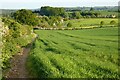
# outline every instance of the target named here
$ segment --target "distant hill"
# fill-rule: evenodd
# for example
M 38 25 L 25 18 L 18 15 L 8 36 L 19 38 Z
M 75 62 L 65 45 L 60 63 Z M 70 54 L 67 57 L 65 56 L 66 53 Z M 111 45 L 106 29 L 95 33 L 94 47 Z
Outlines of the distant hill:
M 98 6 L 96 7 L 91 7 L 96 11 L 106 11 L 115 12 L 113 11 L 117 12 L 118 10 L 118 6 L 99 6 L 101 7 Z M 90 7 L 64 7 L 66 11 L 81 11 L 90 10 L 92 8 Z M 0 13 L 0 16 L 4 15 L 4 16 L 8 15 L 7 16 L 16 11 L 17 10 L 19 9 L 0 9 L 0 11 L 3 13 Z M 40 8 L 36 9 L 31 9 L 29 10 L 36 11 L 40 11 Z
M 118 11 L 118 6 L 102 6 L 100 7 L 91 7 L 95 10 L 99 10 L 100 12 L 100 10 L 105 11 Z M 66 11 L 77 11 L 82 10 L 80 11 L 90 10 L 92 8 L 90 7 L 65 7 Z
M 1 13 L 0 12 L 0 16 L 8 16 L 12 13 L 18 10 L 16 9 L 0 9 Z

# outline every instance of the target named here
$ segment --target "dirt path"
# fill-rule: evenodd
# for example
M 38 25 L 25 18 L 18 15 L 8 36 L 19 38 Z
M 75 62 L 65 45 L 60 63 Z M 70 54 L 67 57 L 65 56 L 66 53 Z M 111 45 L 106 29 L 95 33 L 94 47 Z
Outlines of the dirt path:
M 7 78 L 29 78 L 28 72 L 26 68 L 26 63 L 28 55 L 28 54 L 30 51 L 30 46 L 26 48 L 23 48 L 22 52 L 17 54 L 18 55 L 15 55 L 13 59 L 12 59 L 10 63 L 11 63 L 11 68 L 7 73 L 5 76 Z

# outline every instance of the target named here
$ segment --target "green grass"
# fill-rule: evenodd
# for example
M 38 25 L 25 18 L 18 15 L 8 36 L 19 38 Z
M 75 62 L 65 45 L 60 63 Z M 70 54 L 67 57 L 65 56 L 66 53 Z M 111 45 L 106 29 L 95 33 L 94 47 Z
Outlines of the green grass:
M 114 12 L 102 11 L 94 11 L 97 12 L 101 13 L 101 15 L 114 15 L 112 14 L 117 15 L 118 15 L 118 12 Z
M 116 22 L 116 26 L 118 23 L 118 19 L 113 19 L 115 18 L 111 19 L 113 18 L 88 18 L 90 19 L 87 18 L 85 19 L 78 19 L 74 20 L 73 18 L 73 20 L 69 20 L 64 23 L 66 27 L 66 25 L 69 21 L 70 22 L 72 23 L 72 27 L 83 27 L 94 26 L 98 26 L 99 27 L 100 26 L 100 22 L 103 21 L 106 23 L 103 25 L 107 25 L 110 26 L 110 21 L 114 20 Z
M 74 30 L 68 30 L 64 31 L 60 30 L 36 30 L 35 32 L 39 35 L 38 39 L 34 42 L 33 47 L 28 59 L 29 64 L 28 62 L 29 69 L 35 77 L 54 78 L 118 78 L 120 75 L 118 72 L 118 31 L 117 27 L 113 27 L 109 28 L 100 28 L 94 29 Z

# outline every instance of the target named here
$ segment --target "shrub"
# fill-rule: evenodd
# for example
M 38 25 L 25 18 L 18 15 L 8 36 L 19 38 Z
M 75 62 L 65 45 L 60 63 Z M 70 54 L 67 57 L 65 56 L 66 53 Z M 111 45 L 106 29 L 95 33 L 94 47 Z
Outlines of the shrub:
M 20 23 L 30 25 L 35 26 L 39 24 L 39 19 L 38 19 L 36 14 L 32 13 L 32 12 L 33 11 L 29 10 L 22 9 L 17 11 L 12 15 L 15 20 Z
M 67 25 L 67 27 L 72 27 L 72 23 L 70 21 Z
M 100 23 L 100 27 L 102 27 L 105 23 L 106 22 L 102 21 Z
M 18 45 L 12 41 L 11 41 L 9 42 L 4 43 L 4 47 L 2 49 L 2 68 L 5 69 L 8 67 L 9 67 L 9 60 L 12 56 L 13 55 L 14 55 L 20 51 L 20 48 L 16 46 Z
M 113 20 L 111 21 L 110 22 L 111 25 L 115 25 L 117 23 Z
M 106 23 L 103 21 L 101 21 L 100 24 L 103 25 Z

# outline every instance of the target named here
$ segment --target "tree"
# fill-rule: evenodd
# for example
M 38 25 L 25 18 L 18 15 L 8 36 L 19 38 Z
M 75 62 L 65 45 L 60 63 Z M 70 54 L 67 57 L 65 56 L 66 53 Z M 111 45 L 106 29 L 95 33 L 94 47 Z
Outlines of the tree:
M 16 20 L 16 21 L 23 24 L 32 25 L 33 26 L 38 25 L 39 21 L 37 17 L 34 13 L 33 14 L 31 10 L 29 10 L 22 9 L 17 11 L 11 16 Z
M 80 17 L 80 12 L 77 11 L 73 13 L 73 16 L 77 19 L 81 18 Z
M 111 25 L 115 25 L 117 23 L 113 20 L 111 21 L 110 22 Z
M 69 17 L 69 16 L 68 12 L 65 12 L 63 16 L 63 17 L 68 19 Z
M 67 27 L 72 27 L 72 23 L 70 21 L 67 25 Z
M 64 8 L 58 8 L 46 6 L 42 7 L 41 7 L 40 11 L 40 15 L 41 15 L 44 16 L 42 15 L 49 16 L 64 16 L 65 11 Z
M 97 17 L 93 14 L 90 16 L 93 18 Z
M 94 11 L 94 7 L 93 9 L 91 6 L 90 11 Z
M 102 27 L 105 23 L 106 22 L 102 21 L 100 23 L 100 27 Z

